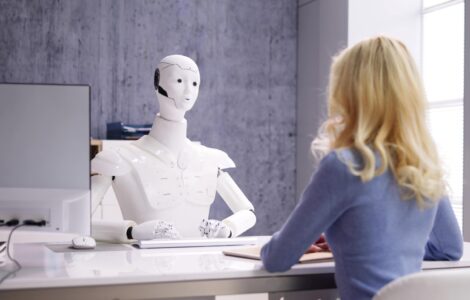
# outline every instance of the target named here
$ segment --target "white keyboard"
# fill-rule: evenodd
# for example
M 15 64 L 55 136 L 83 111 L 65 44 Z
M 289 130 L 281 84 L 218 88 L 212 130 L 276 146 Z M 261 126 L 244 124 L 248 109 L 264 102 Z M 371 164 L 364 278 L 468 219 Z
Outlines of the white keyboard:
M 139 241 L 134 245 L 141 249 L 164 248 L 176 248 L 199 247 L 212 247 L 229 246 L 252 245 L 256 245 L 258 240 L 257 237 L 239 237 L 237 238 L 219 238 L 209 239 L 205 238 L 195 239 L 168 240 L 145 240 Z

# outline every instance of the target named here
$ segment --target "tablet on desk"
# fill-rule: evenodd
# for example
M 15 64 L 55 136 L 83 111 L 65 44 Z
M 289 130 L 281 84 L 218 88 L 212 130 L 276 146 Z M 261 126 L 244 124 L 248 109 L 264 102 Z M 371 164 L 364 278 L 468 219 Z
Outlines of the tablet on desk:
M 238 237 L 236 238 L 216 238 L 210 239 L 206 238 L 194 239 L 168 240 L 146 240 L 138 241 L 134 246 L 142 249 L 165 248 L 176 248 L 199 247 L 212 247 L 231 246 L 252 245 L 256 245 L 258 239 L 255 237 Z

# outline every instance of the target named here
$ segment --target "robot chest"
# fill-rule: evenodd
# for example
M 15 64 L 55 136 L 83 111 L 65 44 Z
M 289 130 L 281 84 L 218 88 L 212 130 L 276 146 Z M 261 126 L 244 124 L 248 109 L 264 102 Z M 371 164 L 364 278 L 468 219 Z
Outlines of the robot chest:
M 154 162 L 148 162 L 144 165 L 141 165 L 137 170 L 149 202 L 152 207 L 156 209 L 163 209 L 173 207 L 185 203 L 200 206 L 210 206 L 214 200 L 216 192 L 217 182 L 217 168 L 205 166 L 197 166 L 189 167 L 183 170 L 176 165 L 169 165 L 156 161 Z

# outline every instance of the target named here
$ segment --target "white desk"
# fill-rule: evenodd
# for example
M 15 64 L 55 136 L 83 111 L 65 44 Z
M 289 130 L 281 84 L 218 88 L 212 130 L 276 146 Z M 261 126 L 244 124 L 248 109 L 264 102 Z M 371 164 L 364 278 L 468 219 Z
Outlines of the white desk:
M 6 299 L 130 299 L 164 299 L 180 297 L 193 299 L 205 296 L 266 292 L 270 293 L 335 288 L 333 263 L 320 263 L 297 265 L 287 272 L 274 274 L 264 271 L 259 261 L 227 257 L 221 253 L 221 248 L 201 248 L 140 250 L 129 246 L 115 245 L 105 251 L 99 251 L 109 246 L 105 245 L 95 251 L 88 250 L 64 252 L 56 252 L 58 247 L 67 251 L 65 246 L 45 246 L 41 244 L 17 244 L 15 248 L 15 256 L 23 266 L 16 276 L 5 281 L 0 287 L 0 299 Z M 466 256 L 461 262 L 425 262 L 424 269 L 470 266 L 470 244 L 466 244 Z M 260 244 L 266 241 L 266 237 L 259 237 Z

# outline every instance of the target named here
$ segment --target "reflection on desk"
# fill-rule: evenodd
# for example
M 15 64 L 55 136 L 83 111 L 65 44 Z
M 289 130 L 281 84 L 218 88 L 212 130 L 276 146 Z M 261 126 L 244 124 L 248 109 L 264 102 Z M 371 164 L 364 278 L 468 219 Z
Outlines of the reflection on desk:
M 335 288 L 334 279 L 334 262 L 326 262 L 297 265 L 285 273 L 269 273 L 264 270 L 260 261 L 224 256 L 221 251 L 227 247 L 203 248 L 161 249 L 136 249 L 128 245 L 116 245 L 115 250 L 109 247 L 102 251 L 89 250 L 58 252 L 43 244 L 16 244 L 13 253 L 23 266 L 16 276 L 5 281 L 0 287 L 0 299 L 21 299 L 25 297 L 33 297 L 37 299 L 110 299 L 114 298 L 125 299 L 129 298 L 150 299 L 238 294 L 267 292 L 271 293 L 300 290 L 330 289 Z M 424 268 L 470 267 L 470 245 L 466 244 L 464 259 L 459 262 L 425 262 Z M 264 244 L 270 237 L 258 237 L 258 245 Z

